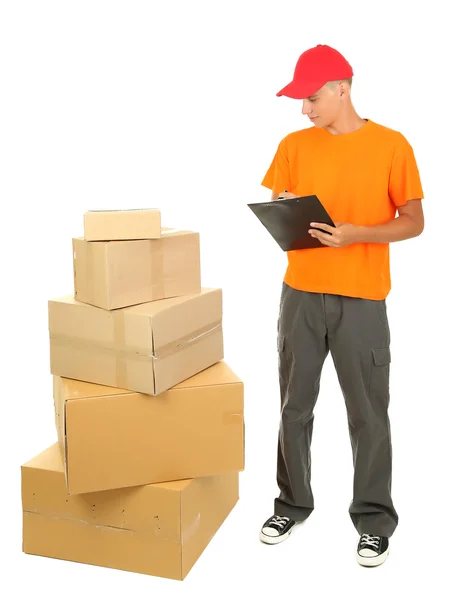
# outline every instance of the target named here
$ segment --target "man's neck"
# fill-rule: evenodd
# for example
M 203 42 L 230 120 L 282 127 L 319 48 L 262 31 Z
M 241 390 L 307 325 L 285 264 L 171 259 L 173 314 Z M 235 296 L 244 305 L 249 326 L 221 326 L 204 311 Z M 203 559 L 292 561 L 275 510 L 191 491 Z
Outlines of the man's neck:
M 343 115 L 340 117 L 333 123 L 329 126 L 323 128 L 330 133 L 336 135 L 350 133 L 359 129 L 366 124 L 366 120 L 362 118 L 354 111 L 354 112 L 348 115 Z

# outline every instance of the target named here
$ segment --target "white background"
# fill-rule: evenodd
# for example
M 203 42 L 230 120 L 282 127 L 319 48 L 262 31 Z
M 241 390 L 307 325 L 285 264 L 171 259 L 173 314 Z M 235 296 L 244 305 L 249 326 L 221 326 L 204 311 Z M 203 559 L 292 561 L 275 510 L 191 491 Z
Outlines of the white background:
M 3 1 L 0 16 L 0 81 L 2 337 L 1 533 L 2 583 L 15 586 L 8 597 L 80 598 L 85 597 L 232 597 L 252 590 L 266 597 L 328 598 L 333 595 L 380 598 L 407 593 L 423 597 L 453 585 L 458 536 L 457 451 L 458 392 L 457 197 L 457 46 L 451 2 L 355 2 L 158 1 Z M 246 470 L 241 476 L 240 501 L 183 583 L 21 554 L 20 466 L 55 441 L 47 325 L 47 299 L 73 292 L 71 238 L 83 234 L 83 212 L 89 208 L 160 207 L 164 225 L 198 230 L 201 234 L 203 285 L 224 288 L 225 359 L 246 384 Z M 387 563 L 377 569 L 364 569 L 354 561 L 358 536 L 347 512 L 352 496 L 352 458 L 344 403 L 330 356 L 326 360 L 314 422 L 312 482 L 316 509 L 286 543 L 270 548 L 257 540 L 261 523 L 273 513 L 279 401 L 277 377 L 276 320 L 286 258 L 247 207 L 247 203 L 268 200 L 271 192 L 259 185 L 283 135 L 311 125 L 301 113 L 301 102 L 274 95 L 291 80 L 298 55 L 318 43 L 333 45 L 345 55 L 355 70 L 352 94 L 358 114 L 402 132 L 414 147 L 424 189 L 425 231 L 420 237 L 391 245 L 393 288 L 387 300 L 392 342 L 391 417 L 393 452 L 393 499 L 400 518 Z

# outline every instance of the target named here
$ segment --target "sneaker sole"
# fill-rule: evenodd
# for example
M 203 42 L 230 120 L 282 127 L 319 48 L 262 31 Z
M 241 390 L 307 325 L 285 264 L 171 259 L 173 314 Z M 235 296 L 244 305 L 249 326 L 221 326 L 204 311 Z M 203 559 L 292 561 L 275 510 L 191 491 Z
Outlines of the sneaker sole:
M 278 536 L 268 536 L 260 532 L 260 540 L 265 543 L 268 544 L 272 545 L 280 543 L 286 539 L 291 535 L 293 528 L 286 533 L 282 535 Z
M 362 557 L 357 552 L 357 560 L 360 565 L 368 567 L 378 566 L 384 562 L 387 558 L 389 554 L 389 547 L 385 552 L 378 556 L 374 557 Z

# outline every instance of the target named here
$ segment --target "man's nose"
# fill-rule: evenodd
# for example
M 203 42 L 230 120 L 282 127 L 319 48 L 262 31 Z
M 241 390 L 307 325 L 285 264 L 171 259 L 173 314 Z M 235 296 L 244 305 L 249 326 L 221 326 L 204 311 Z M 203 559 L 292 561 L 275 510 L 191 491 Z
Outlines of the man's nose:
M 303 101 L 302 114 L 305 115 L 309 114 L 311 111 L 311 106 L 309 102 Z

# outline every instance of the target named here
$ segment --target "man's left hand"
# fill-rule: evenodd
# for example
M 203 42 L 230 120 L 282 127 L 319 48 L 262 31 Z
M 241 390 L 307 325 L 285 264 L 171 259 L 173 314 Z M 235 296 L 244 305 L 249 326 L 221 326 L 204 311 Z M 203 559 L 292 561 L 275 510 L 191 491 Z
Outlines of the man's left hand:
M 323 229 L 326 233 L 324 233 L 315 229 L 310 229 L 308 232 L 311 236 L 317 238 L 324 245 L 335 248 L 339 248 L 359 242 L 359 237 L 362 227 L 347 223 L 335 222 L 336 227 L 332 227 L 324 223 L 310 223 L 311 227 Z

